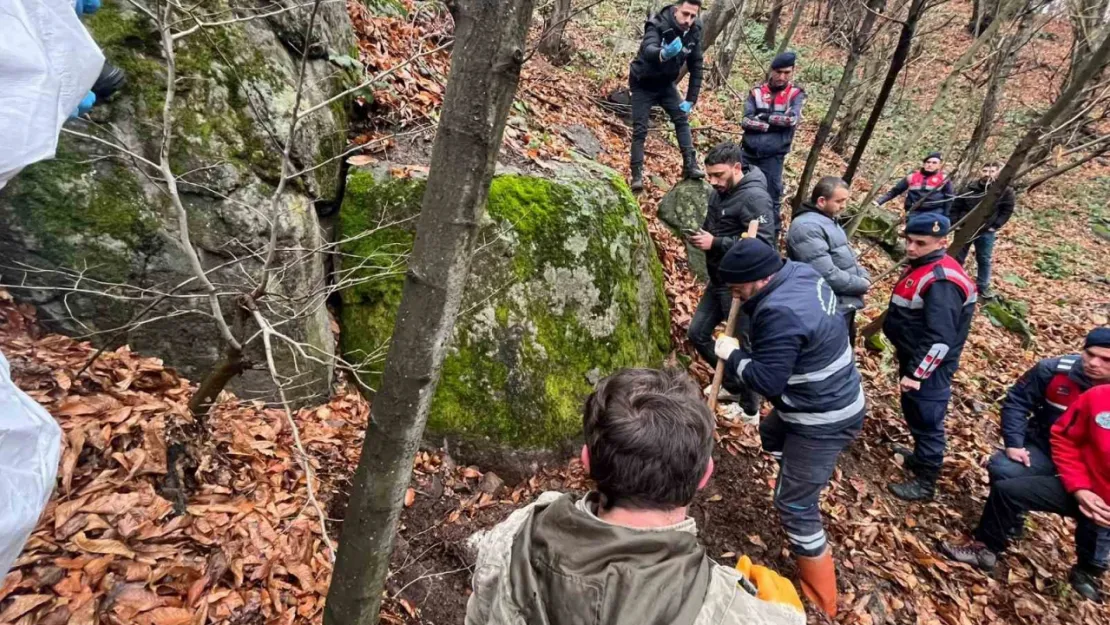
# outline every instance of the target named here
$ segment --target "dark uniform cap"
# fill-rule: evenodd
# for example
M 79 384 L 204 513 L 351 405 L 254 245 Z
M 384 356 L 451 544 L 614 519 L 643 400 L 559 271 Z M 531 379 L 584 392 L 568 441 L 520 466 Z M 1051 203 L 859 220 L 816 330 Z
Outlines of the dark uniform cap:
M 938 213 L 927 212 L 911 214 L 908 219 L 904 234 L 911 235 L 924 235 L 940 237 L 946 236 L 949 232 L 951 225 L 950 220 L 945 216 Z
M 771 68 L 774 70 L 782 69 L 794 66 L 796 61 L 796 53 L 792 51 L 786 51 L 776 56 L 771 63 Z

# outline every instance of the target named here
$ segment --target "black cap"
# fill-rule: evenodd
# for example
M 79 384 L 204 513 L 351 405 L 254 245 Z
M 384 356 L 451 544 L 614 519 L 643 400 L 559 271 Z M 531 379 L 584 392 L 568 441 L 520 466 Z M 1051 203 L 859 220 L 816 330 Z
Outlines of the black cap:
M 939 151 L 935 151 L 926 155 L 922 162 L 935 158 L 938 160 L 943 161 L 942 155 Z
M 726 284 L 739 284 L 759 281 L 772 275 L 781 269 L 784 263 L 782 258 L 775 250 L 765 243 L 757 239 L 742 239 L 731 247 L 722 260 L 718 269 L 718 278 Z
M 1087 335 L 1084 348 L 1097 347 L 1110 347 L 1110 327 L 1104 326 L 1093 329 L 1093 330 Z

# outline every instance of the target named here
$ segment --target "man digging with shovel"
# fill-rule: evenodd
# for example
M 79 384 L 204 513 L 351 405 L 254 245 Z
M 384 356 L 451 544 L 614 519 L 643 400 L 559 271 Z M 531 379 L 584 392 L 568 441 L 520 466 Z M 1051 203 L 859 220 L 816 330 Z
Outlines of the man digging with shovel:
M 751 349 L 741 349 L 738 339 L 724 335 L 716 341 L 715 353 L 741 384 L 768 398 L 775 409 L 759 424 L 763 449 L 776 458 L 780 467 L 773 499 L 798 566 L 803 593 L 823 611 L 833 617 L 837 610 L 837 592 L 834 562 L 819 512 L 819 497 L 832 475 L 840 452 L 861 432 L 866 400 L 855 364 L 846 326 L 838 313 L 836 296 L 824 279 L 808 265 L 783 259 L 764 242 L 746 238 L 733 245 L 719 265 L 718 276 L 742 302 L 742 312 L 750 318 Z

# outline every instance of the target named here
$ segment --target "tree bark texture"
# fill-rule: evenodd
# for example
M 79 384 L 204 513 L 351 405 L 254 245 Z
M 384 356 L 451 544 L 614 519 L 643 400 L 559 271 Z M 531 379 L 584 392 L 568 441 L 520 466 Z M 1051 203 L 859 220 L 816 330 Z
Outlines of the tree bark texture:
M 880 88 L 876 101 L 851 157 L 843 178 L 850 184 L 856 173 L 863 155 L 872 136 L 897 78 L 904 66 L 911 50 L 913 37 L 918 23 L 926 7 L 926 0 L 912 0 L 909 10 L 904 22 L 885 78 Z
M 800 207 L 811 181 L 819 159 L 820 153 L 830 134 L 839 110 L 852 84 L 857 66 L 870 41 L 871 34 L 878 12 L 882 11 L 886 0 L 868 0 L 867 6 L 870 10 L 866 12 L 859 28 L 853 36 L 849 52 L 841 78 L 834 92 L 828 109 L 820 124 L 806 161 L 792 204 L 792 210 L 796 213 Z
M 774 49 L 779 24 L 784 2 L 787 0 L 775 0 L 768 20 L 763 43 L 764 48 L 770 50 Z
M 866 60 L 860 79 L 850 91 L 845 108 L 845 113 L 842 117 L 831 146 L 832 150 L 841 155 L 846 154 L 855 126 L 856 120 L 860 119 L 869 101 L 883 66 L 883 55 L 873 54 Z
M 1004 37 L 997 48 L 996 60 L 992 67 L 987 83 L 983 101 L 976 124 L 971 137 L 961 156 L 961 166 L 954 174 L 954 179 L 962 183 L 974 175 L 975 170 L 995 122 L 999 103 L 1003 94 L 1005 83 L 1015 64 L 1019 50 L 1025 43 L 1033 13 L 1027 11 L 1022 17 L 1015 32 Z
M 740 47 L 745 39 L 744 22 L 744 0 L 738 0 L 740 8 L 725 33 L 724 42 L 715 55 L 713 69 L 706 82 L 710 88 L 717 88 L 726 83 L 731 73 L 731 70 Z
M 785 34 L 776 51 L 776 55 L 781 54 L 786 51 L 790 43 L 803 14 L 806 6 L 806 0 L 797 0 L 791 21 Z
M 951 254 L 956 255 L 961 251 L 975 238 L 994 210 L 994 206 L 1001 195 L 1001 191 L 1012 184 L 1016 175 L 1033 149 L 1039 144 L 1043 136 L 1057 121 L 1081 92 L 1087 83 L 1098 74 L 1110 59 L 1110 36 L 1106 36 L 1098 47 L 1089 56 L 1087 62 L 1077 68 L 1070 83 L 1046 112 L 1032 124 L 1011 154 L 996 180 L 977 207 L 968 215 L 961 227 L 957 230 L 949 247 Z
M 380 390 L 376 394 L 343 525 L 339 550 L 324 615 L 326 625 L 375 625 L 379 618 L 380 604 L 404 494 L 409 485 L 414 457 L 421 439 L 467 279 L 480 220 L 483 215 L 508 113 L 518 84 L 533 0 L 458 0 L 452 4 L 456 34 L 450 74 L 432 156 L 430 171 Z
M 1110 10 L 1110 0 L 1078 0 L 1068 5 L 1073 37 L 1073 42 L 1068 73 L 1063 84 L 1063 89 L 1067 90 L 1076 79 L 1080 68 L 1084 66 L 1092 51 L 1098 45 L 1099 37 L 1110 36 L 1107 32 L 1107 21 Z M 1047 155 L 1055 146 L 1071 144 L 1086 134 L 1091 124 L 1090 115 L 1086 110 L 1096 95 L 1095 91 L 1080 91 L 1061 115 L 1058 124 L 1076 118 L 1067 129 L 1047 137 L 1035 151 L 1036 156 Z M 1106 75 L 1108 64 L 1104 62 L 1095 75 L 1095 79 Z
M 719 36 L 723 34 L 733 20 L 742 14 L 745 0 L 717 0 L 706 13 L 703 19 L 702 51 L 704 52 L 714 44 Z M 688 72 L 686 65 L 682 65 L 676 84 L 681 82 Z
M 543 36 L 539 44 L 539 52 L 554 63 L 560 63 L 564 61 L 563 48 L 565 27 L 571 16 L 571 0 L 554 0 L 553 9 L 545 18 Z

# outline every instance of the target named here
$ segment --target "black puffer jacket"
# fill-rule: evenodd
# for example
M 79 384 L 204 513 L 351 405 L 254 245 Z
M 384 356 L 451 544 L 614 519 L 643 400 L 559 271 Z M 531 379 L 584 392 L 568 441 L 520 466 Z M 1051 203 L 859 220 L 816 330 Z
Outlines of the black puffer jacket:
M 954 225 L 978 206 L 989 190 L 989 185 L 981 179 L 968 184 L 955 199 L 949 218 Z M 980 231 L 995 231 L 1003 227 L 1013 215 L 1015 204 L 1015 197 L 1014 190 L 1010 187 L 1006 187 L 996 202 L 992 214 L 984 223 Z
M 630 83 L 635 87 L 646 89 L 659 90 L 671 87 L 677 80 L 683 64 L 687 64 L 690 75 L 686 98 L 690 103 L 696 103 L 701 87 L 703 62 L 702 43 L 702 24 L 699 18 L 688 31 L 683 32 L 675 20 L 674 13 L 674 5 L 668 5 L 652 18 L 645 22 L 644 32 L 638 56 L 632 62 L 630 68 Z M 661 60 L 661 48 L 676 38 L 682 38 L 683 50 L 675 57 L 665 61 Z
M 716 272 L 724 256 L 746 231 L 751 220 L 759 220 L 757 237 L 774 248 L 774 224 L 772 202 L 767 186 L 766 176 L 758 168 L 752 167 L 736 186 L 724 194 L 720 194 L 715 190 L 710 190 L 707 213 L 702 228 L 714 236 L 713 246 L 706 252 L 707 270 L 712 281 L 717 282 Z

